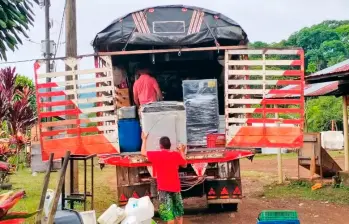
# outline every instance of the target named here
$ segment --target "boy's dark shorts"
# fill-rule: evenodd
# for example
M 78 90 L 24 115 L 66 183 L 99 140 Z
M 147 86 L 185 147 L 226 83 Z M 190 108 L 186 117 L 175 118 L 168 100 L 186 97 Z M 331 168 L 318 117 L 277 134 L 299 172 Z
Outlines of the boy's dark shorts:
M 183 202 L 182 197 L 180 192 L 176 193 L 173 192 L 159 191 L 159 210 L 160 218 L 164 221 L 171 221 L 183 216 L 184 214 Z

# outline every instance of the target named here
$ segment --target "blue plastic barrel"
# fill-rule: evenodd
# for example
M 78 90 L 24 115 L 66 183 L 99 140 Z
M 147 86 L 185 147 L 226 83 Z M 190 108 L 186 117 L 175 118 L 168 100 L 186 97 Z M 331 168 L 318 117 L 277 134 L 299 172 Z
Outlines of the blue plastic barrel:
M 120 151 L 123 152 L 136 152 L 140 151 L 142 142 L 141 139 L 141 129 L 139 121 L 135 119 L 123 119 L 118 121 L 118 133 L 119 137 Z

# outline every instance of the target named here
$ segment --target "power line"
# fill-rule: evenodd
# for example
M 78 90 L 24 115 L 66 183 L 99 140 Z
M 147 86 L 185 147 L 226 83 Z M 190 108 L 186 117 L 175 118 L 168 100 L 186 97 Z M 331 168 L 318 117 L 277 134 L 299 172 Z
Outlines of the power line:
M 27 42 L 28 40 L 28 42 L 36 44 L 41 45 L 41 43 L 36 42 L 30 39 L 26 39 Z
M 67 4 L 67 0 L 65 0 L 64 7 L 63 9 L 61 21 L 59 33 L 56 46 L 55 52 L 53 58 L 54 59 L 55 59 L 59 50 L 60 44 L 59 45 L 63 29 L 63 25 L 65 14 L 65 12 Z M 54 71 L 56 71 L 57 65 L 58 64 L 54 63 Z
M 60 44 L 59 45 L 61 36 L 62 35 L 63 25 L 65 13 L 67 2 L 67 0 L 65 0 L 65 2 L 64 6 L 61 20 L 61 24 L 58 38 L 56 48 L 55 53 L 53 57 L 54 58 L 56 58 L 56 56 L 58 52 Z
M 9 64 L 21 63 L 26 62 L 30 62 L 38 60 L 45 60 L 43 59 L 28 59 L 24 60 L 13 61 L 7 62 L 0 62 L 0 65 Z

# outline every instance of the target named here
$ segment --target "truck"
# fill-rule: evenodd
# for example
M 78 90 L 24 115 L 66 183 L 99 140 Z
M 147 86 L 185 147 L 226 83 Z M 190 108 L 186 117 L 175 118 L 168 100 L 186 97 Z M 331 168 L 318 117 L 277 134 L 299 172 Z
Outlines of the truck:
M 183 197 L 206 197 L 208 205 L 213 206 L 217 205 L 236 209 L 243 197 L 241 179 L 240 159 L 246 158 L 253 159 L 253 149 L 266 147 L 277 148 L 299 148 L 303 143 L 304 99 L 304 51 L 300 48 L 274 49 L 249 49 L 247 35 L 240 25 L 231 19 L 219 13 L 204 8 L 177 5 L 146 8 L 130 13 L 117 19 L 96 35 L 93 44 L 95 52 L 89 55 L 54 59 L 57 67 L 63 70 L 47 73 L 41 70 L 45 61 L 36 61 L 34 65 L 42 159 L 47 160 L 51 152 L 55 153 L 55 158 L 61 158 L 66 150 L 70 150 L 73 154 L 98 154 L 100 166 L 116 166 L 117 198 L 120 205 L 125 205 L 130 197 L 137 198 L 147 196 L 156 199 L 156 182 L 152 176 L 151 163 L 138 152 L 129 153 L 120 151 L 118 127 L 118 110 L 115 106 L 115 102 L 118 97 L 114 87 L 121 84 L 124 72 L 126 83 L 123 99 L 129 99 L 126 106 L 132 106 L 132 86 L 135 79 L 134 75 L 138 64 L 146 62 L 151 65 L 153 74 L 164 93 L 164 100 L 183 102 L 182 81 L 186 79 L 193 80 L 210 79 L 217 80 L 218 104 L 216 108 L 221 118 L 219 128 L 215 132 L 224 137 L 224 145 L 191 145 L 187 143 L 186 157 L 189 167 L 180 169 L 180 175 Z M 300 88 L 285 89 L 289 84 Z M 291 99 L 285 97 L 290 94 L 299 96 Z M 209 133 L 202 131 L 202 135 L 205 140 Z M 94 60 L 94 65 L 87 68 L 81 67 L 91 65 Z M 163 130 L 164 136 L 168 130 Z

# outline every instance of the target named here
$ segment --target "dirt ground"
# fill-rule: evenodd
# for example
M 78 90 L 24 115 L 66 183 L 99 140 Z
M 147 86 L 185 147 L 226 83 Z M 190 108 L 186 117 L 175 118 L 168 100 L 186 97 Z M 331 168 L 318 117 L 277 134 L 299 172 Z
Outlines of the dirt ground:
M 241 160 L 241 168 L 243 172 L 243 187 L 244 197 L 243 202 L 239 207 L 238 212 L 217 212 L 213 213 L 205 208 L 205 201 L 201 199 L 187 199 L 185 202 L 186 212 L 184 224 L 209 224 L 217 223 L 224 224 L 228 223 L 245 224 L 252 224 L 256 223 L 256 219 L 261 211 L 267 209 L 286 209 L 297 210 L 302 224 L 335 224 L 343 224 L 348 223 L 349 217 L 349 206 L 342 205 L 338 205 L 316 201 L 292 199 L 287 199 L 271 200 L 258 196 L 258 193 L 263 191 L 263 186 L 270 183 L 275 180 L 277 173 L 277 163 L 276 159 L 259 159 L 252 162 L 245 160 Z M 297 163 L 296 159 L 283 159 L 283 165 L 284 175 L 287 177 L 297 177 Z M 342 168 L 344 163 L 343 159 L 336 159 L 339 164 Z M 301 169 L 301 174 L 307 175 L 305 171 Z

